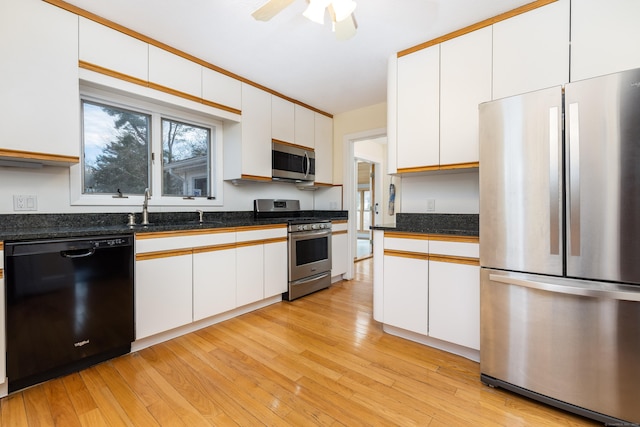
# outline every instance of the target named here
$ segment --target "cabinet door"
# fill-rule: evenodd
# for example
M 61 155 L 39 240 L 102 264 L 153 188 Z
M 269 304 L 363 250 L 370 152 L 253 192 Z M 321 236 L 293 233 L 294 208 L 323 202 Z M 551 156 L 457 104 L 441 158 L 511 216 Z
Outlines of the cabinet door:
M 636 0 L 611 0 L 604 2 L 600 0 L 581 0 L 572 2 L 571 9 L 571 81 L 575 81 L 634 68 L 640 67 L 640 50 L 635 46 L 640 37 L 640 26 L 636 20 L 640 13 L 640 3 Z
M 295 136 L 294 140 L 295 144 L 311 148 L 315 148 L 315 119 L 313 111 L 296 104 L 294 107 L 295 123 L 294 129 L 295 133 Z
M 242 108 L 241 91 L 242 85 L 240 81 L 208 68 L 202 67 L 202 95 L 203 99 L 217 103 L 222 105 L 240 110 Z
M 3 0 L 0 5 L 0 126 L 2 133 L 0 148 L 68 156 L 79 157 L 80 147 L 80 127 L 78 65 L 78 16 L 41 1 Z
M 271 115 L 272 119 L 272 138 L 291 143 L 295 143 L 295 112 L 294 103 L 274 95 L 272 95 Z
M 79 27 L 79 59 L 83 61 L 103 67 L 144 81 L 148 81 L 148 44 L 125 34 L 107 27 L 80 16 Z
M 479 280 L 480 274 L 478 266 L 436 261 L 429 261 L 429 336 L 445 341 L 478 350 L 480 349 L 480 290 Z
M 550 4 L 497 23 L 493 25 L 493 100 L 505 97 L 563 84 L 569 81 L 569 0 L 560 0 Z
M 333 182 L 333 119 L 318 113 L 314 113 L 315 151 L 315 164 L 316 168 L 315 183 L 332 184 Z
M 348 257 L 348 234 L 346 232 L 335 232 L 332 235 L 332 265 L 331 276 L 333 277 L 340 276 L 347 273 L 349 260 Z
M 192 284 L 192 254 L 182 255 L 136 261 L 136 287 L 135 291 L 136 311 L 136 339 L 140 339 L 184 325 L 192 322 L 192 303 L 193 299 Z
M 202 96 L 202 66 L 196 63 L 154 46 L 149 46 L 149 82 L 153 83 L 201 98 Z
M 193 320 L 196 321 L 234 309 L 236 305 L 236 249 L 228 249 L 194 253 L 193 258 Z
M 236 269 L 237 278 L 236 301 L 238 307 L 260 300 L 264 298 L 264 253 L 262 244 L 254 244 L 256 245 L 241 246 L 237 248 Z
M 224 150 L 224 180 L 240 179 L 244 176 L 256 176 L 270 179 L 272 174 L 271 113 L 271 94 L 247 84 L 242 83 L 242 114 L 241 123 L 230 124 L 225 127 Z
M 264 298 L 268 298 L 286 292 L 288 287 L 288 264 L 287 241 L 272 243 L 263 245 L 264 255 Z
M 428 284 L 429 262 L 425 259 L 420 259 L 402 256 L 384 255 L 384 287 L 383 294 L 384 298 L 383 309 L 384 315 L 382 321 L 386 324 L 425 335 L 428 333 Z
M 440 86 L 439 77 L 440 73 L 439 58 L 440 46 L 436 45 L 399 58 L 397 65 L 397 139 L 396 144 L 398 169 L 404 168 L 433 166 L 439 164 L 439 100 Z
M 446 165 L 479 162 L 478 147 L 478 103 L 491 100 L 492 42 L 492 29 L 487 27 L 447 41 L 441 44 L 440 133 L 440 165 Z

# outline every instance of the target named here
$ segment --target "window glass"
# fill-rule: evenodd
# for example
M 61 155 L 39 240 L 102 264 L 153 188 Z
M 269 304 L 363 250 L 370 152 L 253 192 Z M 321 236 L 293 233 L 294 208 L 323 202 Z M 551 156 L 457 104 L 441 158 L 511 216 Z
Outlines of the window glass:
M 210 195 L 209 186 L 210 167 L 209 167 L 211 131 L 207 128 L 167 119 L 162 119 L 162 196 L 199 197 Z
M 143 194 L 145 189 L 150 187 L 149 168 L 150 121 L 149 115 L 107 105 L 86 101 L 82 101 L 83 126 L 83 151 L 84 157 L 83 194 L 114 194 L 118 193 L 135 194 Z

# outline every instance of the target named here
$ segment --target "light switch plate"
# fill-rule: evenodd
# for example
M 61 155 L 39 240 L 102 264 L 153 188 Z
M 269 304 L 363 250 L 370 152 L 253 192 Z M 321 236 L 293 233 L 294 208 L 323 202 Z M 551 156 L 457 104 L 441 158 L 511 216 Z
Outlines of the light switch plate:
M 435 199 L 427 199 L 427 212 L 435 212 Z

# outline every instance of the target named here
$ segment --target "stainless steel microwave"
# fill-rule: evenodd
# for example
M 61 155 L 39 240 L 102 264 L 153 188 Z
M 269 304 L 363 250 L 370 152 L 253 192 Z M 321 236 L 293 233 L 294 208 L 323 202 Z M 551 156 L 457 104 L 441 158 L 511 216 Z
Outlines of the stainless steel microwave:
M 277 180 L 297 182 L 311 182 L 315 180 L 315 154 L 313 150 L 298 146 L 272 141 L 272 179 Z

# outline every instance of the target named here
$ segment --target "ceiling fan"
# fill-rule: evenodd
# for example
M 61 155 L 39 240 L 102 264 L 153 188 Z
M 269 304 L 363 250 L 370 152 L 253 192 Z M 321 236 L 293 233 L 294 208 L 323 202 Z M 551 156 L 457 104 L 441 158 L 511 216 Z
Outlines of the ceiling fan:
M 320 24 L 324 24 L 325 11 L 328 11 L 331 18 L 333 31 L 334 31 L 338 40 L 347 40 L 355 35 L 357 27 L 357 23 L 355 19 L 354 12 L 356 4 L 353 0 L 306 0 L 309 4 L 303 15 L 312 21 Z M 268 21 L 296 0 L 267 0 L 264 4 L 254 11 L 251 15 L 257 20 Z

